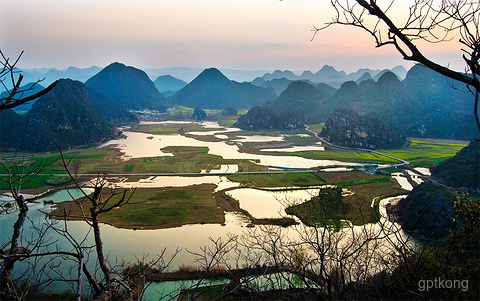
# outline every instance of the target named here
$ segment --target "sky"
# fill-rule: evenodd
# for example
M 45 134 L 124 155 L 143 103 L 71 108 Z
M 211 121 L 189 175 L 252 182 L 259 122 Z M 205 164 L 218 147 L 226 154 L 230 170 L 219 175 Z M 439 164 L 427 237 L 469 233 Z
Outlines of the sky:
M 28 69 L 33 68 L 54 67 L 62 69 L 72 66 L 83 68 L 95 65 L 102 67 L 116 61 L 142 69 L 149 68 L 185 67 L 202 68 L 216 67 L 220 69 L 318 71 L 325 63 L 338 69 L 353 72 L 360 68 L 384 69 L 402 65 L 408 68 L 413 64 L 404 61 L 392 47 L 375 48 L 372 38 L 366 33 L 358 29 L 338 25 L 319 32 L 313 40 L 313 26 L 320 27 L 335 14 L 329 0 L 122 0 L 0 0 L 0 47 L 5 55 L 12 58 L 25 51 L 18 66 Z M 463 68 L 459 47 L 451 43 L 441 47 L 428 45 L 421 49 L 438 61 L 456 68 Z

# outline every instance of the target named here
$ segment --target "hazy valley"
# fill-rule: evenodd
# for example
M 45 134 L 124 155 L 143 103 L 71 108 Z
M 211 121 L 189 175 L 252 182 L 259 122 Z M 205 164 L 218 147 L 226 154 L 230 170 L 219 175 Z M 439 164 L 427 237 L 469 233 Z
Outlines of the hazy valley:
M 29 214 L 34 224 L 41 225 L 44 218 L 65 224 L 73 238 L 85 237 L 84 244 L 95 245 L 85 222 L 85 201 L 101 185 L 108 209 L 99 217 L 106 251 L 113 257 L 131 264 L 148 264 L 165 247 L 162 260 L 174 253 L 168 265 L 154 265 L 139 290 L 144 300 L 150 300 L 177 296 L 192 279 L 228 279 L 227 272 L 240 273 L 246 265 L 255 276 L 259 267 L 272 264 L 253 253 L 239 259 L 218 249 L 229 245 L 239 253 L 256 248 L 268 252 L 268 239 L 286 240 L 278 246 L 288 268 L 277 267 L 258 281 L 283 283 L 291 292 L 309 285 L 322 292 L 322 282 L 313 276 L 299 273 L 296 268 L 307 266 L 317 268 L 314 232 L 320 229 L 329 235 L 316 242 L 323 253 L 327 239 L 335 241 L 339 254 L 327 254 L 332 262 L 351 251 L 341 248 L 345 242 L 359 250 L 358 254 L 369 254 L 369 239 L 379 244 L 371 255 L 372 269 L 380 275 L 389 267 L 380 258 L 388 256 L 390 244 L 406 243 L 411 232 L 419 244 L 440 243 L 457 224 L 448 222 L 458 198 L 455 189 L 479 198 L 479 148 L 476 129 L 471 117 L 472 97 L 456 88 L 460 86 L 418 64 L 407 71 L 402 67 L 385 70 L 362 69 L 349 74 L 326 65 L 317 72 L 255 71 L 204 69 L 141 70 L 121 63 L 113 63 L 105 68 L 54 70 L 25 70 L 25 79 L 32 81 L 45 76 L 44 86 L 58 79 L 54 89 L 33 102 L 2 113 L 0 121 L 0 142 L 2 165 L 1 200 L 4 214 L 0 217 L 2 244 L 6 244 L 17 213 L 11 197 L 13 187 L 19 183 L 23 192 L 33 196 Z M 48 237 L 64 250 L 72 247 L 60 230 L 49 230 Z M 208 267 L 203 275 L 198 259 L 213 259 L 220 254 L 225 257 Z M 211 254 L 192 251 L 213 243 Z M 130 196 L 125 206 L 121 201 L 122 191 Z M 353 271 L 362 269 L 353 266 L 346 274 L 354 280 Z M 35 229 L 28 228 L 25 235 L 35 237 Z M 173 288 L 166 285 L 165 279 L 176 280 Z M 352 265 L 361 263 L 362 259 L 355 254 Z M 55 290 L 62 293 L 68 286 L 58 285 Z M 26 263 L 18 273 L 33 268 Z M 226 74 L 250 81 L 231 80 Z M 207 287 L 216 287 L 215 281 L 209 280 Z M 72 265 L 61 268 L 66 274 Z M 45 265 L 33 264 L 34 270 Z

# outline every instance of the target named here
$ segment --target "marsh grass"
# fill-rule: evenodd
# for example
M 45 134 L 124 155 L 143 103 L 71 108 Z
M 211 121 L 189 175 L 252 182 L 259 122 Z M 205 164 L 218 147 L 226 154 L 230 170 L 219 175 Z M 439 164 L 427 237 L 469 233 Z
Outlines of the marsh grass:
M 183 187 L 171 187 L 156 189 L 137 189 L 133 195 L 129 204 L 118 209 L 113 210 L 100 216 L 100 222 L 111 224 L 118 227 L 136 229 L 140 228 L 151 229 L 177 227 L 188 224 L 193 224 L 212 223 L 223 224 L 225 220 L 224 212 L 219 207 L 212 195 L 216 185 L 212 184 L 191 185 L 188 190 Z M 64 209 L 68 214 L 67 219 L 82 219 L 80 208 L 72 201 L 57 204 L 55 210 L 49 215 L 58 218 L 63 218 Z M 113 198 L 110 202 L 114 203 L 118 198 Z
M 242 185 L 258 187 L 278 187 L 311 186 L 315 186 L 324 184 L 325 182 L 320 178 L 313 173 L 305 172 L 300 172 L 296 173 L 281 173 L 259 174 L 239 174 L 229 175 L 228 178 L 231 181 L 241 183 Z
M 377 222 L 379 217 L 378 208 L 378 203 L 371 207 L 373 198 L 380 199 L 407 193 L 408 192 L 398 187 L 397 183 L 391 180 L 377 182 L 359 183 L 342 187 L 354 193 L 343 197 L 336 206 L 331 206 L 326 210 L 321 198 L 317 196 L 306 202 L 298 205 L 287 207 L 285 211 L 289 214 L 295 215 L 307 225 L 312 226 L 321 226 L 342 224 L 345 220 L 349 221 L 354 225 L 363 225 L 367 223 L 373 223 Z

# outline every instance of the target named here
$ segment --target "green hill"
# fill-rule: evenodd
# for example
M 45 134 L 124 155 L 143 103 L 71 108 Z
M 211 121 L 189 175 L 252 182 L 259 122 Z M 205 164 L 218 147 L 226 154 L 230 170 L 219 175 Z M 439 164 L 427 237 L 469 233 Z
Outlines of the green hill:
M 297 122 L 302 124 L 307 123 L 316 123 L 321 121 L 320 116 L 323 110 L 323 105 L 321 101 L 325 98 L 330 95 L 331 91 L 323 86 L 319 89 L 309 83 L 301 81 L 297 81 L 290 83 L 286 90 L 282 92 L 280 96 L 274 100 L 268 101 L 265 105 L 265 107 L 273 111 L 277 115 L 282 118 Z
M 188 84 L 184 81 L 169 75 L 161 75 L 163 76 L 159 76 L 154 80 L 154 84 L 158 91 L 162 93 L 166 91 L 171 92 L 175 92 L 181 89 L 187 85 Z
M 86 86 L 99 92 L 111 98 L 115 103 L 124 108 L 136 110 L 149 109 L 161 111 L 165 111 L 168 105 L 168 101 L 160 93 L 144 71 L 117 62 L 111 64 L 100 71 L 86 82 Z
M 270 109 L 258 106 L 254 106 L 245 114 L 240 116 L 238 120 L 233 126 L 246 130 L 276 129 L 290 128 L 294 128 L 299 126 L 302 124 L 290 124 L 284 120 L 280 118 Z
M 397 148 L 402 146 L 406 143 L 406 139 L 390 127 L 382 123 L 376 115 L 371 113 L 369 114 L 361 115 L 350 109 L 336 109 L 327 120 L 321 134 L 328 141 L 333 144 L 349 147 L 373 149 L 384 148 Z
M 186 86 L 169 98 L 173 102 L 177 105 L 182 105 L 190 107 L 206 109 L 223 109 L 229 107 L 237 109 L 248 109 L 254 106 L 262 105 L 268 100 L 275 99 L 275 93 L 269 89 L 256 86 L 250 83 L 240 83 L 230 80 L 221 73 L 218 69 L 212 68 L 205 70 Z
M 472 140 L 469 145 L 461 150 L 453 157 L 442 162 L 432 169 L 432 178 L 445 185 L 478 195 L 480 195 L 480 142 L 477 140 Z
M 2 149 L 13 149 L 23 151 L 31 151 L 40 152 L 57 150 L 59 147 L 63 149 L 100 142 L 104 140 L 118 135 L 118 130 L 98 114 L 90 104 L 87 89 L 83 83 L 67 79 L 61 79 L 54 89 L 37 100 L 30 111 L 23 115 L 19 115 L 12 111 L 6 111 L 0 119 L 0 143 Z

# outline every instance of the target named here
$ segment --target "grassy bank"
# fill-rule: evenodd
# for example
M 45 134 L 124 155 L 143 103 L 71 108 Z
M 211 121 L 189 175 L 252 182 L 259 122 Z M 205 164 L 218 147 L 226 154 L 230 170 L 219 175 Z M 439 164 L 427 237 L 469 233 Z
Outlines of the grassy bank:
M 216 185 L 212 184 L 201 184 L 192 186 L 186 189 L 185 187 L 172 187 L 157 189 L 137 189 L 133 195 L 130 203 L 118 209 L 111 210 L 107 213 L 100 216 L 101 222 L 124 228 L 133 228 L 154 229 L 176 227 L 188 224 L 211 223 L 223 224 L 225 220 L 224 212 L 219 207 L 212 195 Z M 68 212 L 67 219 L 81 220 L 82 216 L 79 207 L 73 202 L 65 202 L 57 205 L 56 209 L 49 215 L 58 218 L 63 218 L 63 212 Z M 118 201 L 117 198 L 113 198 L 110 202 Z
M 342 187 L 351 192 L 342 199 L 332 199 L 331 195 L 323 198 L 318 196 L 307 202 L 286 208 L 286 213 L 295 215 L 307 225 L 314 226 L 337 225 L 342 220 L 348 220 L 354 225 L 363 225 L 367 223 L 374 223 L 378 221 L 378 205 L 371 207 L 373 198 L 383 198 L 407 193 L 408 192 L 398 187 L 398 184 L 392 180 L 382 181 L 362 183 Z
M 80 148 L 64 151 L 65 159 L 70 162 L 70 169 L 73 174 L 127 173 L 197 173 L 203 170 L 217 169 L 221 164 L 238 164 L 239 170 L 245 172 L 264 171 L 266 167 L 260 166 L 249 160 L 226 160 L 219 156 L 208 154 L 208 147 L 168 147 L 162 150 L 171 153 L 175 156 L 144 158 L 136 158 L 124 161 L 119 150 L 110 145 L 109 147 L 100 149 L 96 147 Z M 275 152 L 260 152 L 260 148 L 296 145 L 311 145 L 316 141 L 316 137 L 303 135 L 306 131 L 300 129 L 293 131 L 242 131 L 241 135 L 249 136 L 262 134 L 274 136 L 285 135 L 284 140 L 279 142 L 243 142 L 239 147 L 242 152 L 275 155 L 294 155 L 312 159 L 325 160 L 334 160 L 359 163 L 397 163 L 392 159 L 367 152 L 337 149 L 326 146 L 324 151 L 287 153 Z M 63 167 L 54 161 L 60 158 L 59 152 L 41 153 L 15 153 L 1 152 L 0 158 L 16 156 L 34 156 L 23 160 L 14 161 L 12 171 L 18 175 L 36 175 L 39 166 L 45 166 L 35 177 L 28 177 L 28 181 L 22 181 L 22 188 L 27 189 L 36 189 L 45 190 L 53 188 L 63 182 L 54 176 L 66 173 Z M 409 161 L 415 166 L 423 166 L 430 167 L 452 156 L 465 146 L 467 142 L 457 141 L 447 141 L 427 139 L 412 139 L 408 146 L 391 150 L 380 150 L 380 152 Z M 319 180 L 314 178 L 296 179 L 294 175 L 289 178 L 274 176 L 263 179 L 256 177 L 250 177 L 238 178 L 239 182 L 250 183 L 264 187 L 269 186 L 277 186 L 279 182 L 288 185 L 316 185 Z M 178 130 L 183 127 L 185 131 L 212 131 L 194 123 L 178 124 L 156 124 L 139 126 L 133 129 L 154 134 L 177 134 Z M 0 174 L 8 174 L 8 168 L 1 166 Z M 8 189 L 4 181 L 0 181 L 0 190 Z M 204 139 L 219 139 L 212 136 L 196 136 Z M 227 133 L 233 140 L 240 133 Z M 8 166 L 9 162 L 3 161 L 4 166 Z M 6 180 L 6 175 L 1 177 Z
M 287 173 L 255 174 L 239 174 L 229 175 L 228 178 L 231 181 L 240 183 L 243 185 L 255 187 L 282 187 L 305 186 L 312 186 L 321 185 L 325 183 L 324 181 L 313 173 L 305 172 L 300 172 L 296 173 Z

